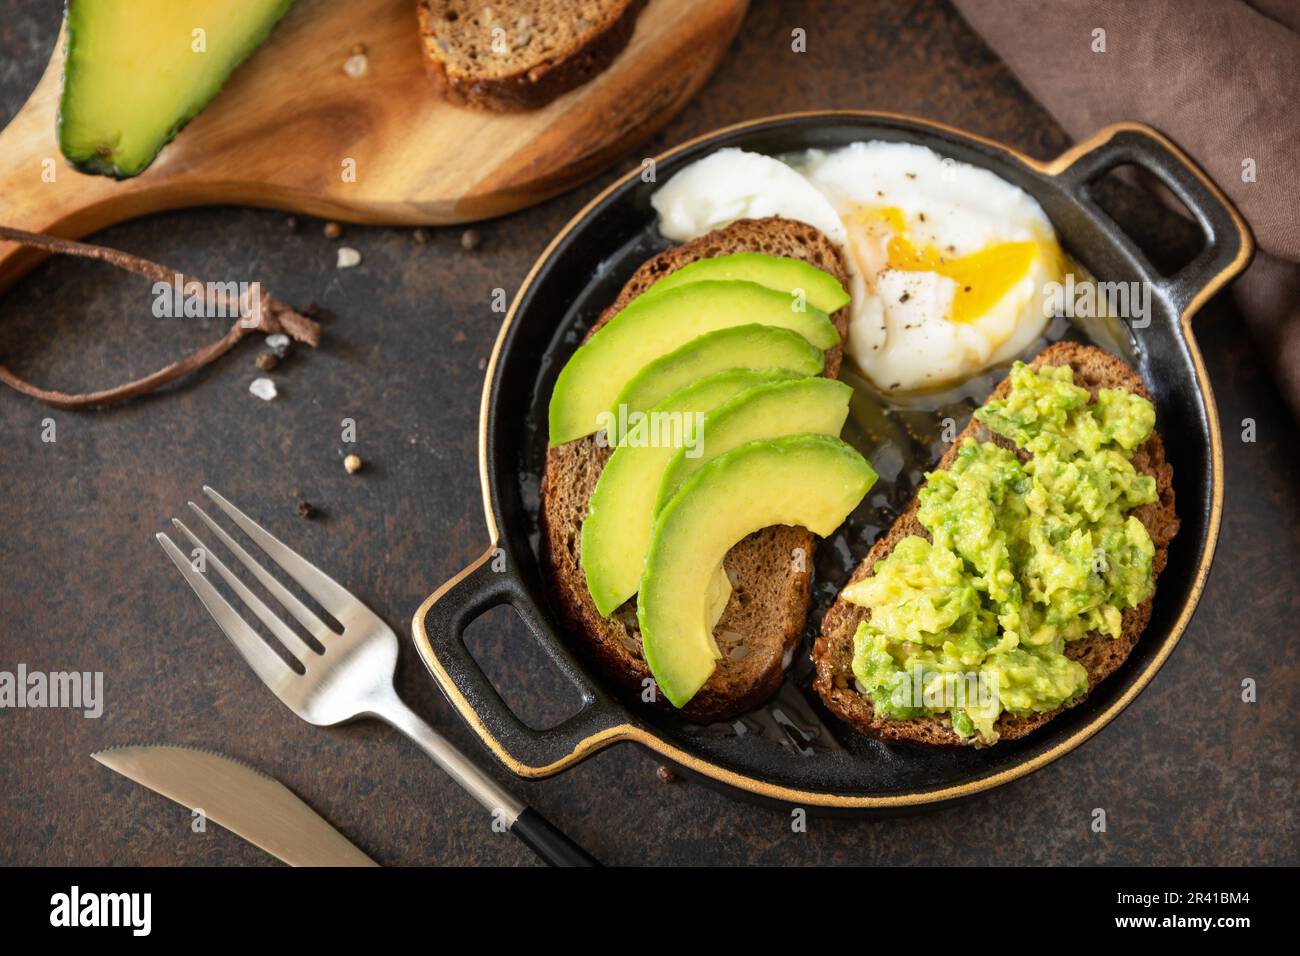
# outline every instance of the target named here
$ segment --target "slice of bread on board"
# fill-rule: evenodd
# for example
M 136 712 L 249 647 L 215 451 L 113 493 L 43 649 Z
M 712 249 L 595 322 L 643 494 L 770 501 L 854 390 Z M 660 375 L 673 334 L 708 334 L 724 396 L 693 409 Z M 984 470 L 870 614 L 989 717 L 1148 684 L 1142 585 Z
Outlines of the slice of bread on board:
M 856 691 L 853 671 L 854 635 L 859 623 L 870 615 L 869 610 L 846 602 L 841 596 L 826 613 L 812 655 L 816 667 L 815 688 L 832 712 L 869 736 L 888 741 L 903 741 L 931 745 L 959 745 L 972 743 L 974 738 L 962 738 L 953 730 L 946 716 L 927 716 L 904 721 L 877 717 L 869 700 Z M 1175 512 L 1171 470 L 1159 435 L 1154 430 L 1148 440 L 1136 449 L 1131 463 L 1139 473 L 1155 477 L 1158 499 L 1131 511 L 1146 528 L 1154 544 L 1153 579 L 1159 576 L 1167 561 L 1168 546 L 1180 527 Z M 1056 343 L 1027 363 L 1034 369 L 1044 365 L 1071 365 L 1076 384 L 1089 390 L 1095 398 L 1100 388 L 1121 388 L 1151 399 L 1139 375 L 1119 359 L 1096 347 L 1070 343 Z M 1082 663 L 1088 674 L 1089 691 L 1123 664 L 1149 622 L 1154 592 L 1144 603 L 1123 611 L 1121 635 L 1115 639 L 1095 632 L 1065 645 L 1067 656 Z M 917 519 L 918 500 L 915 496 L 884 537 L 878 539 L 851 577 L 849 584 L 868 577 L 901 539 L 909 535 L 930 536 Z M 1063 712 L 1064 708 L 1022 717 L 1004 713 L 995 724 L 1002 740 L 1013 740 L 1024 736 Z M 973 418 L 938 463 L 937 469 L 948 468 L 966 436 L 985 442 L 991 440 L 1026 457 L 1013 443 L 993 434 Z M 990 399 L 1003 398 L 1010 388 L 1006 378 L 994 390 Z
M 607 68 L 632 38 L 638 16 L 648 0 L 420 0 L 418 8 L 419 29 L 429 73 L 440 96 L 454 104 L 505 112 L 535 109 L 587 82 Z
M 803 634 L 810 601 L 813 537 L 805 528 L 775 525 L 748 536 L 729 551 L 724 562 L 734 591 L 714 631 L 723 655 L 713 676 L 680 713 L 698 723 L 716 722 L 750 710 L 777 690 L 783 678 L 785 663 Z M 594 608 L 581 563 L 581 528 L 595 484 L 612 451 L 590 436 L 548 450 L 541 488 L 541 546 L 544 569 L 556 607 L 578 648 L 613 682 L 640 697 L 650 672 L 644 659 L 634 597 L 607 619 Z M 589 332 L 587 338 L 656 280 L 694 261 L 741 252 L 755 252 L 801 259 L 831 274 L 847 289 L 848 277 L 836 248 L 819 230 L 799 222 L 775 217 L 737 222 L 655 256 L 641 265 Z M 836 377 L 842 357 L 842 345 L 826 350 L 824 376 Z M 843 342 L 847 327 L 847 306 L 831 316 Z M 656 693 L 656 702 L 669 711 L 672 705 Z

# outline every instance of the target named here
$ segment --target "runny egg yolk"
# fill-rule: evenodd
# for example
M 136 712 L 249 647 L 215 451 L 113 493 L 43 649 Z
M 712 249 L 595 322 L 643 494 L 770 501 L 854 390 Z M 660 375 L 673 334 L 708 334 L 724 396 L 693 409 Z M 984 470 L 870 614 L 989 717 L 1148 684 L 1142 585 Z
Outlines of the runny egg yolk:
M 904 213 L 896 207 L 860 207 L 849 219 L 850 226 L 856 240 L 865 240 L 866 250 L 857 241 L 859 265 L 867 266 L 874 260 L 878 269 L 864 268 L 866 274 L 871 277 L 884 268 L 910 272 L 929 272 L 951 279 L 956 285 L 948 320 L 957 323 L 971 322 L 983 316 L 1028 275 L 1036 260 L 1043 256 L 1049 274 L 1058 275 L 1062 272 L 1063 254 L 1054 240 L 1028 240 L 997 243 L 963 256 L 957 256 L 930 243 L 919 246 L 912 241 Z M 878 251 L 880 239 L 885 239 L 883 261 Z

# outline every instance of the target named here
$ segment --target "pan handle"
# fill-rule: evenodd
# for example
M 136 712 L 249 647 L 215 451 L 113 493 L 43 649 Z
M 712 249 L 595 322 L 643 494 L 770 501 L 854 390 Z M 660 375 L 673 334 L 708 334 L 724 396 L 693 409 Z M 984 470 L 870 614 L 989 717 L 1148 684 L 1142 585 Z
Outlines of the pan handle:
M 590 682 L 569 652 L 554 636 L 513 571 L 508 568 L 506 552 L 492 547 L 477 560 L 437 590 L 414 615 L 413 636 L 422 659 L 444 694 L 489 749 L 509 770 L 522 777 L 538 778 L 552 776 L 622 738 L 620 731 L 630 726 L 627 711 Z M 503 604 L 514 608 L 557 669 L 578 690 L 582 703 L 578 712 L 552 728 L 540 732 L 524 724 L 501 697 L 465 645 L 464 634 L 469 624 L 484 613 Z
M 1163 276 L 1129 237 L 1119 230 L 1114 230 L 1132 267 L 1150 283 L 1155 293 L 1164 297 L 1180 317 L 1190 315 L 1211 295 L 1247 267 L 1254 250 L 1253 236 L 1238 211 L 1207 175 L 1186 154 L 1157 131 L 1141 124 L 1125 123 L 1107 128 L 1109 135 L 1070 158 L 1069 162 L 1055 177 L 1095 214 L 1111 220 L 1089 195 L 1089 185 L 1118 166 L 1133 164 L 1154 176 L 1180 200 L 1199 225 L 1206 241 L 1201 253 L 1171 276 Z

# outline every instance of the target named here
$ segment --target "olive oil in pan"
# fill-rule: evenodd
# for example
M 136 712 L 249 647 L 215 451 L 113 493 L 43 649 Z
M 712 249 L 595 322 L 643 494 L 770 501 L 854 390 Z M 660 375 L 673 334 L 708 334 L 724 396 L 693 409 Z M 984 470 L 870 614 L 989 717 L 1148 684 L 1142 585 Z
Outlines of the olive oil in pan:
M 707 725 L 688 725 L 686 733 L 703 737 L 759 737 L 770 740 L 782 748 L 803 757 L 811 757 L 821 753 L 842 752 L 844 749 L 815 711 L 808 697 L 797 688 L 794 681 L 787 679 L 772 698 L 759 708 L 731 720 Z

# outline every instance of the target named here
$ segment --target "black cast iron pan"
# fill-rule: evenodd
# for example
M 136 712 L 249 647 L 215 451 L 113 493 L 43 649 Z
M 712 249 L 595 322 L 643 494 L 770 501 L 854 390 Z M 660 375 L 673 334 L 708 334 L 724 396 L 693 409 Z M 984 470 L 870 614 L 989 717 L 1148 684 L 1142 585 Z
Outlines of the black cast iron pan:
M 650 197 L 656 187 L 636 171 L 612 185 L 569 223 L 539 259 L 512 303 L 487 369 L 480 426 L 480 467 L 490 546 L 481 558 L 435 592 L 416 613 L 413 628 L 418 651 L 443 692 L 490 750 L 520 777 L 547 777 L 618 741 L 636 741 L 686 771 L 763 799 L 824 809 L 897 810 L 958 799 L 1024 776 L 1081 744 L 1113 719 L 1153 677 L 1186 628 L 1204 586 L 1218 533 L 1223 489 L 1222 457 L 1216 407 L 1188 321 L 1207 299 L 1245 268 L 1254 249 L 1248 228 L 1223 195 L 1185 155 L 1155 131 L 1132 123 L 1109 127 L 1049 163 L 1038 162 L 1000 145 L 939 124 L 888 114 L 834 111 L 783 116 L 749 122 L 689 142 L 656 158 L 656 182 L 718 148 L 732 146 L 775 155 L 875 139 L 918 143 L 960 161 L 989 169 L 1035 197 L 1054 224 L 1065 250 L 1100 280 L 1148 283 L 1152 292 L 1149 325 L 1123 333 L 1057 320 L 1050 335 L 1096 340 L 1136 366 L 1157 400 L 1158 423 L 1174 473 L 1181 530 L 1172 545 L 1148 629 L 1123 667 L 1076 706 L 1026 738 L 985 749 L 932 750 L 885 744 L 863 738 L 823 710 L 808 686 L 807 642 L 800 648 L 777 701 L 732 724 L 702 728 L 617 697 L 570 651 L 544 590 L 537 554 L 537 486 L 545 451 L 546 406 L 556 374 L 586 330 L 639 264 L 668 244 L 657 233 Z M 582 700 L 581 711 L 550 730 L 532 730 L 512 713 L 468 652 L 462 634 L 471 620 L 499 604 L 509 604 Z M 1095 200 L 1094 188 L 1101 176 L 1128 164 L 1152 174 L 1186 206 L 1205 238 L 1201 251 L 1173 275 L 1162 275 Z M 836 536 L 819 546 L 810 634 L 848 573 L 911 495 L 932 459 L 902 462 Z M 911 420 L 953 413 L 946 408 L 888 410 Z M 952 406 L 966 416 L 984 395 L 969 395 Z

